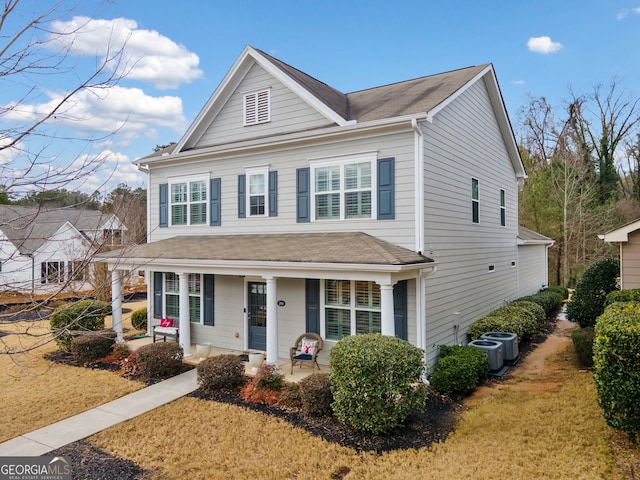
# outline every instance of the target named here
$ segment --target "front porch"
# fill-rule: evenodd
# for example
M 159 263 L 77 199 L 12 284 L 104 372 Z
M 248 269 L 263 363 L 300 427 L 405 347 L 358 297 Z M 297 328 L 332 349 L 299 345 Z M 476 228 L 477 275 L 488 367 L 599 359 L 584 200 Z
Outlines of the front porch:
M 289 358 L 278 358 L 278 365 L 285 377 L 285 381 L 289 382 L 296 383 L 314 373 L 330 373 L 330 367 L 326 365 L 320 365 L 321 371 L 317 369 L 313 370 L 306 365 L 301 367 L 295 366 L 293 370 L 294 374 L 291 374 L 291 363 Z M 133 351 L 141 346 L 153 343 L 152 337 L 145 337 L 126 341 L 127 346 Z M 211 346 L 209 357 L 225 354 L 240 355 L 247 352 L 239 350 L 226 349 Z M 183 360 L 186 364 L 196 365 L 202 361 L 198 356 L 196 344 L 191 344 L 190 351 L 191 356 Z M 254 377 L 255 373 L 249 363 L 245 361 L 245 375 Z

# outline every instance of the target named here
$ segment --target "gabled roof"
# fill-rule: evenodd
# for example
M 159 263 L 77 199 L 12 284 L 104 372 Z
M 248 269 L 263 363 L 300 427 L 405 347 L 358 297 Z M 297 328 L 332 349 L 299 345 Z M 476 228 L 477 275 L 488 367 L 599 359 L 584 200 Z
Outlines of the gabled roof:
M 598 237 L 608 243 L 627 242 L 629 234 L 634 232 L 640 228 L 640 219 L 637 219 L 615 230 L 609 232 L 603 235 L 598 235 Z
M 260 50 L 247 46 L 241 54 L 182 138 L 175 147 L 138 159 L 135 163 L 146 163 L 151 160 L 179 153 L 195 146 L 227 102 L 251 67 L 256 63 L 335 125 L 342 127 L 385 121 L 389 123 L 400 121 L 406 122 L 412 118 L 432 121 L 435 115 L 477 81 L 484 80 L 499 125 L 517 177 L 522 179 L 526 177 L 492 64 L 484 64 L 345 94 L 336 89 Z
M 237 261 L 242 262 L 281 262 L 307 264 L 358 264 L 392 266 L 434 264 L 433 260 L 420 254 L 361 232 L 342 233 L 266 234 L 179 236 L 136 246 L 132 248 L 107 252 L 97 255 L 101 259 L 115 259 L 120 260 L 135 259 L 148 263 L 158 260 L 191 260 L 205 262 Z
M 107 228 L 124 228 L 113 214 L 104 214 L 97 210 L 62 208 L 47 210 L 36 207 L 5 205 L 0 205 L 0 229 L 20 252 L 25 255 L 31 255 L 67 223 L 86 237 L 85 232 L 100 230 Z
M 552 245 L 556 242 L 552 239 L 527 228 L 519 225 L 518 230 L 517 240 L 519 245 L 530 245 L 541 244 Z

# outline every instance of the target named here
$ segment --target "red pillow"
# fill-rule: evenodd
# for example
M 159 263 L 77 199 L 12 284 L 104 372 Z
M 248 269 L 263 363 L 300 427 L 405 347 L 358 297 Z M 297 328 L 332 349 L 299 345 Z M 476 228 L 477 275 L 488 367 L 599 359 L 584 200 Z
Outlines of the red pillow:
M 173 327 L 173 319 L 169 318 L 161 318 L 160 321 L 160 326 L 163 327 Z

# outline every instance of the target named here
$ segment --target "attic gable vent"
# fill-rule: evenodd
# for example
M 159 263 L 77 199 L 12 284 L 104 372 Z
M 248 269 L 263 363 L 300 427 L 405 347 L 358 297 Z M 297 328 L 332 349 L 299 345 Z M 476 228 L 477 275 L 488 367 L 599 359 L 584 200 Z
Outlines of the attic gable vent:
M 249 93 L 244 95 L 244 125 L 247 126 L 271 121 L 270 120 L 270 89 Z

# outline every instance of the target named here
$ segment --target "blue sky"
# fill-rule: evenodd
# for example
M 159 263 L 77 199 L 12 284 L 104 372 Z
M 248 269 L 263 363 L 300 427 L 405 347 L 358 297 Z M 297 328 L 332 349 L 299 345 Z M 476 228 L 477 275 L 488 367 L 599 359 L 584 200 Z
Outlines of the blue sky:
M 107 94 L 80 96 L 74 105 L 83 121 L 76 125 L 65 123 L 56 126 L 61 135 L 103 137 L 117 125 L 118 132 L 100 144 L 100 155 L 107 159 L 102 172 L 94 172 L 73 188 L 104 191 L 123 181 L 134 188 L 145 185 L 145 176 L 135 170 L 130 161 L 150 153 L 155 145 L 178 140 L 246 45 L 252 45 L 342 91 L 348 92 L 469 66 L 493 62 L 512 123 L 517 124 L 517 110 L 527 102 L 527 95 L 543 96 L 559 108 L 569 95 L 569 85 L 578 93 L 588 93 L 596 83 L 607 84 L 614 74 L 622 79 L 624 88 L 640 96 L 640 0 L 623 1 L 613 0 L 469 1 L 465 0 L 379 1 L 293 1 L 117 0 L 93 9 L 82 4 L 50 26 L 55 29 L 69 29 L 73 25 L 83 25 L 71 51 L 73 66 L 66 74 L 25 78 L 19 83 L 43 92 L 22 107 L 32 113 L 67 88 L 102 55 L 105 43 L 128 37 L 125 49 L 130 58 L 135 60 L 118 86 Z M 56 148 L 53 163 L 77 162 L 78 154 L 87 162 L 98 151 L 69 142 Z M 19 99 L 19 84 L 0 80 L 0 109 Z M 0 151 L 0 163 L 17 167 L 22 162 L 20 150 L 11 152 Z M 43 9 L 39 0 L 22 0 L 27 14 Z M 0 114 L 0 133 L 15 119 Z M 73 16 L 91 15 L 81 20 Z M 35 145 L 33 140 L 22 151 Z

